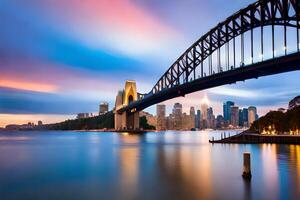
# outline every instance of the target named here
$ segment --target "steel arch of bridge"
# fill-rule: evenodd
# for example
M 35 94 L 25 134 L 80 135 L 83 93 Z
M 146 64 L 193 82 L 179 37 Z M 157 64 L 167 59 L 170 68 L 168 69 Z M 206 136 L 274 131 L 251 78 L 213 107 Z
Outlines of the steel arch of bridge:
M 231 16 L 204 35 L 183 53 L 160 78 L 151 91 L 154 93 L 158 92 L 165 88 L 169 88 L 180 84 L 181 77 L 184 82 L 188 82 L 189 78 L 198 66 L 203 67 L 203 61 L 209 57 L 214 51 L 218 49 L 231 40 L 240 35 L 243 44 L 243 33 L 258 27 L 263 31 L 263 27 L 269 25 L 273 26 L 272 31 L 273 36 L 272 39 L 272 49 L 274 53 L 274 26 L 277 25 L 293 27 L 297 28 L 297 33 L 299 30 L 299 22 L 300 18 L 299 9 L 299 0 L 263 0 L 252 4 Z M 286 45 L 287 37 L 285 28 L 284 40 Z M 253 39 L 251 42 L 251 52 L 253 52 Z M 202 67 L 201 72 L 202 72 L 201 77 L 204 77 L 204 71 Z M 299 44 L 299 33 L 297 39 L 297 44 Z M 289 13 L 293 13 L 293 15 L 289 17 Z M 251 31 L 251 35 L 253 36 L 253 31 Z M 209 69 L 210 74 L 213 72 Z M 195 75 L 193 79 L 196 79 Z M 263 40 L 261 44 L 263 45 Z
M 220 61 L 220 48 L 228 45 L 230 41 L 233 42 L 233 53 L 234 59 L 233 70 L 237 68 L 235 56 L 236 38 L 240 36 L 241 65 L 244 66 L 244 53 L 245 49 L 244 44 L 244 33 L 250 31 L 251 39 L 250 49 L 252 61 L 251 65 L 254 65 L 253 60 L 253 30 L 260 27 L 261 37 L 260 45 L 261 55 L 264 55 L 264 39 L 263 35 L 265 26 L 271 26 L 272 42 L 272 59 L 282 62 L 284 60 L 278 60 L 275 55 L 274 26 L 280 26 L 284 27 L 283 35 L 285 51 L 284 53 L 287 57 L 287 27 L 291 27 L 296 28 L 297 51 L 299 54 L 299 49 L 300 43 L 299 39 L 300 17 L 300 0 L 260 0 L 237 12 L 219 24 L 204 35 L 185 51 L 169 68 L 160 78 L 152 89 L 148 94 L 141 96 L 141 99 L 126 107 L 119 111 L 122 112 L 129 109 L 136 108 L 139 110 L 159 102 L 161 102 L 153 97 L 160 97 L 163 93 L 168 94 L 167 90 L 174 90 L 174 88 L 183 88 L 182 85 L 191 85 L 189 79 L 196 80 L 200 83 L 201 79 L 205 80 L 216 75 L 212 69 L 211 55 L 217 51 L 218 55 L 218 69 L 217 74 L 224 74 L 221 68 Z M 208 77 L 204 72 L 204 61 L 208 60 L 209 61 L 208 72 Z M 180 96 L 180 89 L 177 89 L 179 94 L 170 96 L 170 98 L 160 98 L 162 101 L 173 97 Z M 196 79 L 196 69 L 200 67 L 201 76 Z M 273 73 L 264 73 L 261 75 L 268 75 Z M 227 57 L 229 64 L 229 54 L 228 52 Z M 257 74 L 253 77 L 260 76 L 260 74 Z M 285 72 L 279 70 L 277 73 Z M 298 53 L 295 58 L 299 57 Z M 152 100 L 152 103 L 148 103 Z

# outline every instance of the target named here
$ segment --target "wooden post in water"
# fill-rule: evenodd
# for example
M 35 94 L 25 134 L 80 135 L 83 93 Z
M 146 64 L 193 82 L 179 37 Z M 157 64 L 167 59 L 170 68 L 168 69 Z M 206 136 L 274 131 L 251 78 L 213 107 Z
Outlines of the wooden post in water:
M 244 152 L 243 157 L 243 175 L 242 173 L 243 178 L 247 179 L 251 179 L 252 176 L 251 171 L 251 154 L 248 152 Z

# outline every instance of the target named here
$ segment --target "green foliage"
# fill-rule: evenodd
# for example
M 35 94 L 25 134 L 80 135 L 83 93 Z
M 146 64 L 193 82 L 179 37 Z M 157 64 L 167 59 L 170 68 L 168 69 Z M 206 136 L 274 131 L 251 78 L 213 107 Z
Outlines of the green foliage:
M 109 129 L 113 129 L 114 127 L 114 116 L 113 112 L 109 112 L 107 113 L 102 115 L 89 118 L 80 119 L 68 120 L 65 121 L 60 123 L 45 125 L 45 128 L 51 130 L 85 130 L 98 129 L 102 129 L 106 128 Z
M 269 126 L 273 126 L 277 132 L 281 132 L 281 133 L 285 132 L 289 132 L 291 130 L 295 130 L 300 129 L 300 106 L 298 106 L 284 113 L 279 111 L 271 111 L 264 116 L 254 122 L 250 128 L 251 131 L 257 131 L 262 132 L 265 128 L 266 130 Z
M 140 128 L 141 128 L 145 130 L 155 130 L 155 127 L 151 125 L 148 124 L 146 116 L 142 116 L 141 118 L 140 116 Z

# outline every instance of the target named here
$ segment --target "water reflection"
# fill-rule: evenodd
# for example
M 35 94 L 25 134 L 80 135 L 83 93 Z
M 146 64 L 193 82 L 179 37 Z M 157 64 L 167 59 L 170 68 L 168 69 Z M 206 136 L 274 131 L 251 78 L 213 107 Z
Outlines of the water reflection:
M 62 197 L 68 198 L 77 197 L 81 199 L 95 198 L 112 199 L 285 199 L 297 199 L 300 195 L 300 145 L 282 145 L 268 144 L 254 145 L 224 144 L 209 144 L 208 139 L 212 137 L 219 138 L 221 132 L 173 132 L 169 131 L 158 133 L 148 133 L 143 135 L 110 133 L 49 132 L 43 133 L 34 132 L 18 133 L 0 133 L 0 191 L 1 199 L 19 199 L 23 198 L 54 199 Z M 251 152 L 252 171 L 253 177 L 251 181 L 245 181 L 241 176 L 244 150 Z

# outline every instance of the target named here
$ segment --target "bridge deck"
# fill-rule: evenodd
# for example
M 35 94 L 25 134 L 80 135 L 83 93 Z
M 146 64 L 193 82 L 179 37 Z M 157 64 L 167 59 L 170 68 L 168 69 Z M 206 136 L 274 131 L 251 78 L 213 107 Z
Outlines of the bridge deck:
M 117 111 L 120 113 L 134 109 L 134 111 L 139 111 L 144 109 L 152 105 L 174 98 L 198 91 L 207 89 L 223 85 L 235 83 L 237 82 L 260 77 L 264 76 L 277 74 L 291 71 L 300 70 L 300 53 L 299 52 L 265 61 L 264 61 L 250 65 L 219 73 L 205 77 L 197 79 L 193 81 L 173 86 L 172 88 L 168 88 L 154 94 L 148 93 L 144 98 L 137 101 L 131 103 L 131 104 L 120 109 Z

